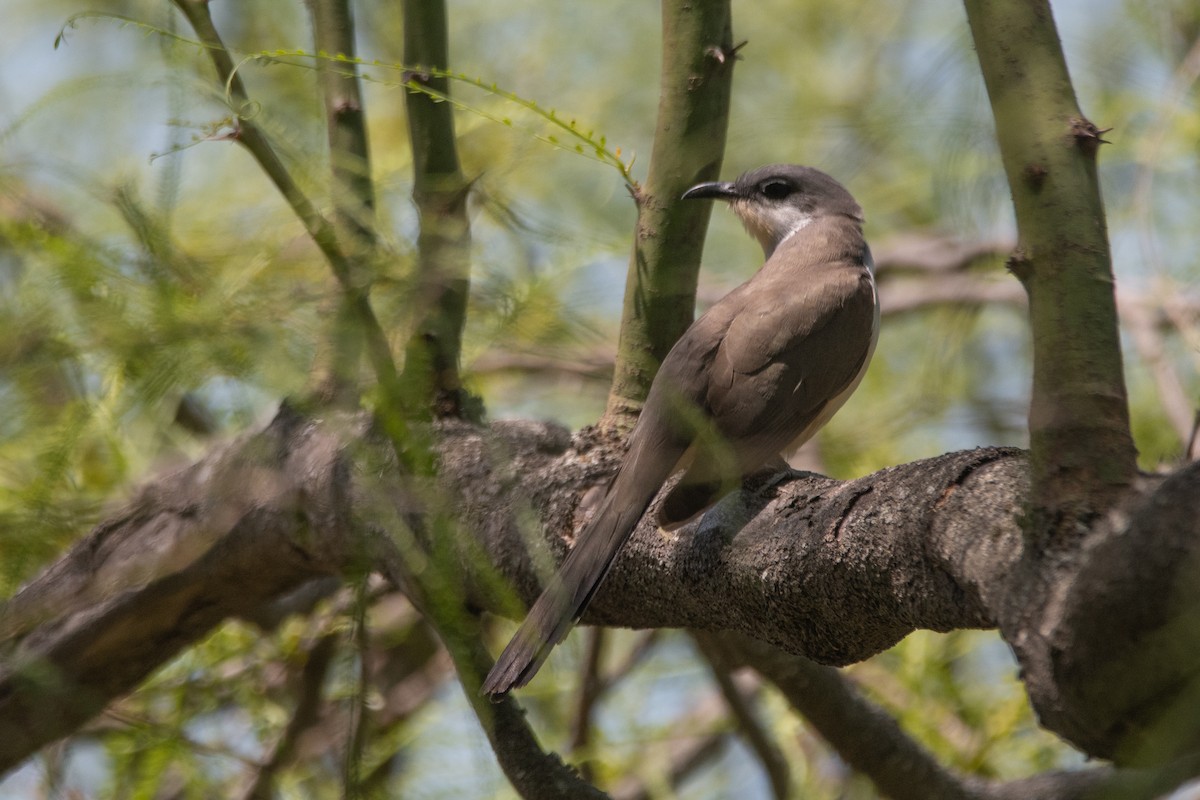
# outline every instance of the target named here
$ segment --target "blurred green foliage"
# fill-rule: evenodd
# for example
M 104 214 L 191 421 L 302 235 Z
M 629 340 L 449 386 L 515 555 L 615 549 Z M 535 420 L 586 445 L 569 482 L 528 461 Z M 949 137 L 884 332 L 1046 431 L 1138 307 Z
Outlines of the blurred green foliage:
M 0 586 L 7 595 L 124 498 L 139 479 L 197 457 L 214 437 L 231 435 L 268 416 L 281 398 L 304 394 L 336 300 L 335 284 L 301 227 L 246 154 L 225 140 L 230 115 L 197 48 L 110 21 L 82 21 L 57 51 L 50 45 L 67 17 L 90 8 L 186 34 L 166 3 L 137 0 L 80 5 L 80 0 L 12 0 L 6 6 L 0 97 L 0 214 Z M 872 242 L 914 229 L 969 241 L 1011 236 L 1011 210 L 962 10 L 951 0 L 829 3 L 760 0 L 735 6 L 735 38 L 750 40 L 737 69 L 725 175 L 775 160 L 813 163 L 846 181 L 866 209 Z M 605 401 L 604 358 L 612 349 L 635 209 L 615 171 L 540 143 L 546 122 L 486 93 L 470 98 L 487 114 L 457 113 L 464 172 L 474 180 L 472 294 L 463 365 L 492 416 L 551 417 L 578 427 L 595 419 Z M 53 749 L 0 786 L 19 798 L 57 787 L 96 797 L 232 797 L 282 734 L 292 712 L 296 680 L 324 636 L 334 643 L 323 726 L 344 732 L 361 656 L 350 641 L 344 596 L 336 595 L 316 612 L 267 631 L 232 623 L 186 653 L 70 743 Z M 1199 118 L 1194 87 L 1179 67 L 1200 34 L 1194 3 L 1059 2 L 1059 23 L 1083 108 L 1101 127 L 1116 126 L 1100 161 L 1120 287 L 1151 296 L 1179 296 L 1200 277 L 1194 253 Z M 822 435 L 821 453 L 829 474 L 845 477 L 963 446 L 1023 443 L 1029 342 L 1021 314 L 1005 308 L 942 308 L 887 321 L 873 365 L 857 395 Z M 658 13 L 652 4 L 464 0 L 450 7 L 452 65 L 593 129 L 625 157 L 649 154 L 657 99 Z M 1073 752 L 1036 728 L 1005 647 L 992 633 L 919 634 L 847 673 L 947 764 L 981 775 L 1011 778 L 1078 761 Z M 588 756 L 602 779 L 638 776 L 668 796 L 662 745 L 696 732 L 678 723 L 710 689 L 705 670 L 681 636 L 672 634 L 604 701 Z M 451 680 L 427 691 L 417 709 L 372 732 L 363 768 L 383 770 L 379 786 L 407 797 L 508 796 L 508 790 Z M 372 294 L 379 315 L 402 343 L 415 232 L 402 89 L 369 81 L 364 87 L 385 261 Z M 248 63 L 242 69 L 262 124 L 305 189 L 327 206 L 324 124 L 312 70 Z M 857 799 L 875 796 L 769 691 L 758 707 L 792 766 L 797 797 Z M 225 40 L 241 53 L 312 47 L 303 5 L 241 0 L 212 7 Z M 1166 419 L 1152 371 L 1130 342 L 1127 353 L 1136 436 L 1146 469 L 1179 457 L 1181 441 Z M 549 747 L 565 747 L 581 653 L 576 635 L 525 697 Z M 767 796 L 767 785 L 745 751 L 731 746 L 679 791 L 687 797 Z M 729 215 L 717 213 L 701 281 L 728 288 L 749 275 L 760 256 Z M 279 797 L 339 797 L 336 735 L 278 775 Z M 373 0 L 356 4 L 362 58 L 400 62 L 400 5 Z M 1167 332 L 1166 355 L 1194 402 L 1200 328 L 1194 318 Z M 409 620 L 372 630 L 406 644 L 421 626 Z M 613 634 L 609 661 L 619 661 L 638 637 Z

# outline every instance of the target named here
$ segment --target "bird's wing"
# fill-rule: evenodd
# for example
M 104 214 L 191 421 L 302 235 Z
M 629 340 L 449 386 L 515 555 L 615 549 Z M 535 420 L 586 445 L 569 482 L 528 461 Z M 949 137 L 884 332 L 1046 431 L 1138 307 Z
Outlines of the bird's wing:
M 749 302 L 733 320 L 712 361 L 708 391 L 709 410 L 720 432 L 731 441 L 756 440 L 765 436 L 778 442 L 776 453 L 786 447 L 829 402 L 853 383 L 863 369 L 874 340 L 875 294 L 869 272 L 846 265 L 832 265 L 807 281 L 805 286 L 777 288 L 772 280 L 753 287 L 756 294 L 776 294 L 775 301 Z

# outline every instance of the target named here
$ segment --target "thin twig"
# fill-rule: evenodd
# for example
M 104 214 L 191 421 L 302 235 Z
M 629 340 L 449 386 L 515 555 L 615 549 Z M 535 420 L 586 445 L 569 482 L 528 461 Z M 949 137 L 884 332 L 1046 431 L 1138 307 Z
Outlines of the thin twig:
M 602 681 L 601 694 L 619 683 L 641 664 L 652 652 L 657 645 L 663 633 L 659 628 L 642 632 L 637 641 L 623 660 L 616 665 L 612 670 L 601 676 Z
M 367 697 L 370 690 L 369 655 L 370 638 L 366 620 L 368 581 L 364 575 L 356 589 L 352 639 L 358 659 L 358 673 L 355 690 L 351 699 L 347 738 L 343 763 L 343 782 L 344 796 L 349 800 L 362 797 L 361 770 L 363 754 L 368 737 L 367 733 L 370 720 L 367 703 Z
M 672 737 L 667 746 L 665 775 L 666 783 L 672 787 L 678 787 L 684 780 L 718 756 L 722 752 L 730 737 L 726 705 L 718 692 L 710 692 L 697 699 L 692 710 L 671 725 L 672 730 L 693 732 L 697 733 Z M 639 777 L 629 776 L 613 789 L 612 796 L 618 800 L 640 800 L 658 795 L 650 790 L 657 787 L 657 782 L 648 783 Z
M 605 629 L 593 626 L 585 629 L 586 645 L 576 697 L 576 705 L 572 722 L 569 750 L 573 755 L 586 750 L 590 743 L 592 727 L 592 713 L 595 705 L 605 687 L 600 676 L 600 665 L 607 636 Z M 582 762 L 578 768 L 585 779 L 591 780 L 591 768 L 587 762 Z
M 771 786 L 775 799 L 782 800 L 788 796 L 791 777 L 786 758 L 771 736 L 758 720 L 751 706 L 753 696 L 758 690 L 758 680 L 748 675 L 736 679 L 729 669 L 721 663 L 718 653 L 709 641 L 707 634 L 697 632 L 692 635 L 700 654 L 708 664 L 715 681 L 738 726 L 741 735 L 760 762 Z
M 1138 354 L 1149 370 L 1158 389 L 1157 395 L 1165 416 L 1183 448 L 1187 449 L 1193 426 L 1193 409 L 1177 370 L 1166 354 L 1164 338 L 1147 309 L 1143 306 L 1131 304 L 1120 304 L 1121 318 L 1131 337 Z
M 666 782 L 672 789 L 677 788 L 682 782 L 722 753 L 730 738 L 727 732 L 714 732 L 707 735 L 686 740 L 672 748 L 666 775 Z M 613 800 L 650 800 L 661 795 L 644 782 L 637 780 L 629 780 L 612 792 Z
M 321 637 L 308 651 L 308 657 L 302 670 L 297 691 L 297 702 L 287 726 L 277 742 L 270 756 L 256 772 L 253 780 L 243 795 L 244 800 L 266 800 L 273 796 L 274 777 L 280 769 L 288 765 L 294 757 L 300 736 L 318 722 L 323 695 L 322 691 L 329 666 L 336 651 L 339 637 L 331 634 Z

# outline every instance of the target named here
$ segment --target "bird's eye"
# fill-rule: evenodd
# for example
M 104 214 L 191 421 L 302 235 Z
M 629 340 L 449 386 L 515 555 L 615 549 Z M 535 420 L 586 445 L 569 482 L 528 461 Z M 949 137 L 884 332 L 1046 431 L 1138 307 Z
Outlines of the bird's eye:
M 781 180 L 771 180 L 762 184 L 760 188 L 761 193 L 769 199 L 776 200 L 782 199 L 788 196 L 792 191 L 792 187 L 788 182 Z

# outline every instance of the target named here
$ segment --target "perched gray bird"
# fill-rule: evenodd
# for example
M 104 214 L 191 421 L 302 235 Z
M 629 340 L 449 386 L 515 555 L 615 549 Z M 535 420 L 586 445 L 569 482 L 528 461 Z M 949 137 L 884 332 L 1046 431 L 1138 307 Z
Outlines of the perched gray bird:
M 766 262 L 752 278 L 721 299 L 689 327 L 665 358 L 653 382 L 624 459 L 597 510 L 485 680 L 482 691 L 496 695 L 526 684 L 582 613 L 648 506 L 673 472 L 684 470 L 682 478 L 663 500 L 657 520 L 662 527 L 676 528 L 706 509 L 773 458 L 798 448 L 829 420 L 859 384 L 876 344 L 879 316 L 871 255 L 862 233 L 863 211 L 847 190 L 830 176 L 808 166 L 772 165 L 747 172 L 733 182 L 702 183 L 689 189 L 682 197 L 724 199 L 764 250 Z

